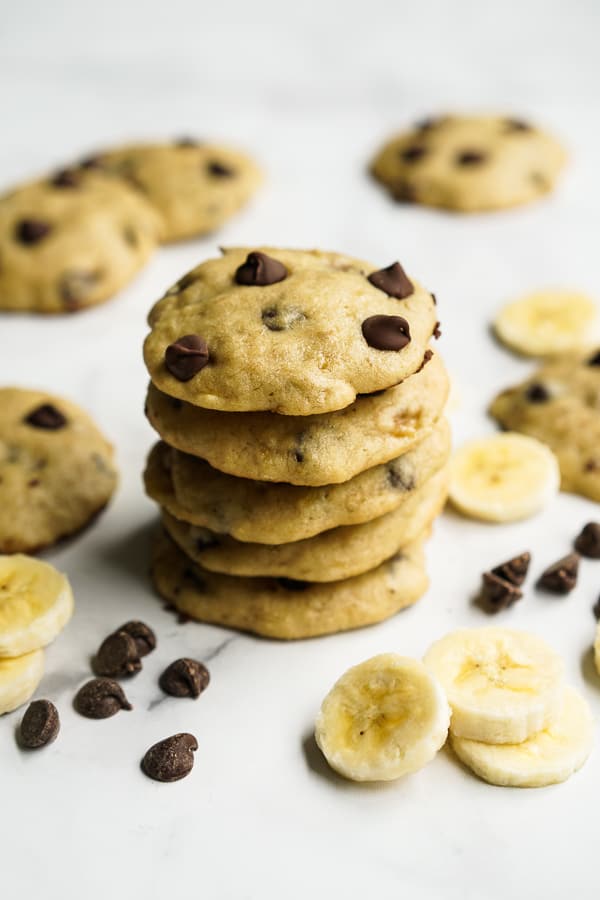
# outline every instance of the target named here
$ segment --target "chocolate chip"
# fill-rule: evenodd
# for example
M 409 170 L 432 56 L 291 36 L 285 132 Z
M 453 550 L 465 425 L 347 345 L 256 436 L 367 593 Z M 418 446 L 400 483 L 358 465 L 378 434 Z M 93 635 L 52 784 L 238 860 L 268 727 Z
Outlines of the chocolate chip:
M 190 658 L 180 658 L 172 663 L 164 670 L 159 679 L 159 685 L 164 692 L 172 696 L 197 698 L 208 686 L 210 679 L 209 671 L 202 663 Z
M 592 610 L 594 615 L 596 619 L 596 620 L 600 620 L 600 596 L 592 608 Z
M 51 701 L 41 699 L 32 702 L 26 711 L 20 725 L 18 739 L 21 746 L 30 749 L 36 749 L 44 746 L 54 741 L 60 731 L 60 722 L 58 712 L 55 706 Z
M 196 569 L 188 567 L 182 573 L 184 578 L 192 582 L 196 590 L 202 593 L 206 591 L 206 583 Z
M 76 170 L 66 169 L 56 173 L 51 179 L 50 183 L 53 187 L 62 188 L 75 188 L 79 186 L 80 182 L 80 178 Z
M 278 585 L 286 590 L 294 592 L 300 592 L 305 590 L 310 586 L 310 582 L 283 577 L 276 579 Z
M 101 719 L 113 716 L 121 710 L 131 710 L 132 706 L 128 701 L 121 687 L 117 682 L 107 678 L 95 678 L 83 685 L 77 693 L 74 699 L 74 706 L 77 712 L 86 717 L 94 719 Z
M 600 350 L 587 360 L 587 365 L 592 366 L 600 366 Z
M 600 463 L 597 459 L 593 458 L 586 461 L 584 467 L 584 471 L 589 472 L 597 471 L 600 467 Z
M 551 395 L 545 386 L 539 383 L 532 383 L 527 389 L 525 393 L 525 397 L 528 402 L 535 403 L 544 403 L 551 399 Z
M 133 638 L 136 644 L 138 656 L 143 657 L 147 655 L 155 649 L 157 641 L 153 630 L 143 622 L 135 620 L 131 620 L 122 625 L 116 632 L 125 632 Z
M 172 782 L 180 779 L 188 775 L 194 766 L 194 758 L 193 754 L 198 748 L 197 739 L 189 733 L 178 733 L 155 744 L 147 751 L 142 760 L 141 765 L 142 770 L 149 778 L 162 782 Z
M 411 338 L 409 324 L 403 317 L 397 316 L 375 315 L 364 320 L 362 324 L 362 333 L 368 345 L 379 350 L 400 350 L 409 344 Z
M 306 315 L 299 309 L 295 307 L 270 307 L 262 310 L 261 316 L 263 324 L 271 331 L 278 332 L 288 330 L 300 322 L 306 320 Z
M 235 282 L 240 285 L 249 286 L 266 286 L 281 282 L 287 277 L 288 272 L 285 266 L 280 262 L 259 251 L 255 251 L 248 254 L 245 262 L 237 268 L 235 275 Z
M 467 166 L 478 165 L 482 163 L 487 159 L 487 155 L 480 151 L 470 150 L 466 150 L 457 154 L 456 158 L 456 164 L 462 166 Z
M 102 276 L 101 271 L 79 270 L 71 270 L 64 273 L 61 278 L 58 287 L 60 295 L 68 310 L 74 311 L 80 308 L 87 300 L 92 292 L 96 287 Z
M 596 559 L 600 558 L 600 523 L 590 522 L 585 525 L 580 533 L 575 540 L 574 545 L 577 552 L 586 557 Z
M 47 403 L 41 405 L 35 409 L 25 417 L 24 422 L 30 426 L 46 430 L 57 430 L 63 428 L 67 423 L 67 419 L 53 404 Z
M 523 120 L 512 118 L 504 119 L 505 132 L 524 132 L 531 131 L 532 129 L 531 125 Z
M 409 163 L 415 162 L 423 158 L 427 152 L 427 148 L 422 145 L 413 145 L 401 151 L 400 155 L 402 160 Z
M 301 463 L 304 462 L 305 456 L 303 451 L 299 449 L 295 449 L 297 450 L 294 450 L 294 458 L 297 463 Z
M 514 586 L 520 586 L 525 580 L 529 567 L 531 559 L 531 553 L 525 552 L 491 569 L 492 574 L 507 581 Z
M 414 475 L 411 475 L 407 478 L 405 474 L 402 470 L 402 464 L 395 460 L 392 463 L 388 464 L 387 471 L 387 482 L 391 488 L 404 491 L 409 491 L 414 489 L 415 483 Z
M 217 161 L 212 161 L 207 164 L 207 170 L 212 177 L 225 178 L 233 177 L 235 174 L 234 170 Z
M 207 342 L 199 335 L 191 334 L 183 336 L 168 346 L 165 352 L 165 364 L 168 371 L 178 380 L 184 382 L 189 380 L 204 368 L 209 363 L 209 352 Z
M 142 666 L 139 656 L 135 639 L 125 631 L 119 631 L 108 636 L 102 643 L 93 661 L 94 672 L 98 675 L 118 678 L 131 676 L 141 670 Z
M 577 553 L 572 553 L 561 559 L 547 568 L 540 577 L 537 584 L 538 587 L 549 592 L 560 594 L 564 594 L 568 593 L 576 586 L 578 573 L 579 561 L 579 557 Z
M 399 202 L 410 203 L 416 203 L 418 200 L 417 186 L 406 180 L 402 179 L 394 182 L 392 189 L 392 194 L 394 199 Z
M 95 169 L 103 167 L 103 160 L 100 155 L 96 154 L 85 158 L 79 163 L 80 168 L 87 169 Z
M 404 299 L 414 293 L 414 289 L 413 285 L 406 275 L 402 267 L 398 262 L 394 262 L 390 266 L 372 273 L 368 276 L 368 280 L 372 285 L 385 293 L 389 296 L 399 299 Z
M 491 572 L 485 572 L 482 577 L 482 586 L 480 594 L 480 599 L 490 612 L 496 612 L 507 608 L 511 606 L 522 597 L 522 592 L 515 585 Z
M 436 340 L 440 338 L 442 334 L 441 328 L 440 327 L 441 323 L 439 321 L 435 323 L 434 329 L 432 333 L 432 335 Z
M 20 243 L 28 245 L 36 244 L 48 235 L 52 229 L 52 225 L 45 221 L 33 219 L 24 219 L 17 223 L 15 230 L 15 234 L 16 238 Z
M 430 361 L 434 354 L 430 349 L 427 349 L 422 360 L 421 364 L 414 374 L 417 374 L 422 371 L 428 362 Z

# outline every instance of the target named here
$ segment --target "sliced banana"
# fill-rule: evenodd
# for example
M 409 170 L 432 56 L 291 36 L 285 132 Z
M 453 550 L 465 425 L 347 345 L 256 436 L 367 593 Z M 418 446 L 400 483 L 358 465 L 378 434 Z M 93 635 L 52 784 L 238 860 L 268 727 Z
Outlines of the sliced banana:
M 420 661 L 389 653 L 376 656 L 350 669 L 338 680 L 324 700 L 316 721 L 315 735 L 317 743 L 331 767 L 348 779 L 359 781 L 387 781 L 417 771 L 431 760 L 446 741 L 450 716 L 450 710 L 441 686 Z
M 44 651 L 39 649 L 19 657 L 0 659 L 0 715 L 12 711 L 28 701 L 36 689 L 42 677 L 44 669 Z
M 468 442 L 455 452 L 450 464 L 450 487 L 449 496 L 453 505 L 465 515 L 490 522 L 509 522 L 527 518 L 540 511 L 559 490 L 560 474 L 558 463 L 553 453 L 547 446 L 533 438 L 512 432 L 508 432 Z
M 460 760 L 482 779 L 494 785 L 521 787 L 540 787 L 565 781 L 585 763 L 591 751 L 593 742 L 593 718 L 587 703 L 572 687 L 565 687 L 563 691 L 562 711 L 556 720 L 547 728 L 522 743 L 495 745 L 461 738 L 451 734 L 451 746 Z
M 522 354 L 537 357 L 551 356 L 583 350 L 595 344 L 599 336 L 599 320 L 597 307 L 593 300 L 584 294 L 578 292 L 562 290 L 546 290 L 529 294 L 503 307 L 494 323 L 495 332 L 503 343 Z
M 71 617 L 73 610 L 73 595 L 67 578 L 48 563 L 20 554 L 0 556 L 0 658 L 18 657 L 47 645 L 56 637 Z
M 498 744 L 519 743 L 548 727 L 561 712 L 564 666 L 562 659 L 538 637 L 524 632 L 501 628 L 485 627 L 459 630 L 447 635 L 433 644 L 424 657 L 424 664 L 442 684 L 452 709 L 451 731 L 454 735 L 476 741 Z

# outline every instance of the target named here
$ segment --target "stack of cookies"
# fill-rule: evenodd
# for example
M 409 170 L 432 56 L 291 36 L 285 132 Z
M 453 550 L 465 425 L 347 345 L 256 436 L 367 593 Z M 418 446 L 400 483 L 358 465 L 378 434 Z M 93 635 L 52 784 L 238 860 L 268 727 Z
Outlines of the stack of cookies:
M 226 249 L 221 258 L 207 261 L 183 277 L 153 308 L 143 354 L 151 379 L 145 412 L 162 440 L 150 452 L 145 473 L 146 493 L 160 505 L 163 527 L 154 542 L 152 570 L 156 590 L 178 611 L 193 618 L 277 638 L 293 639 L 336 632 L 378 622 L 416 601 L 427 589 L 423 544 L 446 499 L 450 434 L 443 415 L 449 383 L 441 358 L 427 346 L 439 334 L 435 297 L 408 277 L 398 262 L 380 271 L 370 264 L 332 252 Z

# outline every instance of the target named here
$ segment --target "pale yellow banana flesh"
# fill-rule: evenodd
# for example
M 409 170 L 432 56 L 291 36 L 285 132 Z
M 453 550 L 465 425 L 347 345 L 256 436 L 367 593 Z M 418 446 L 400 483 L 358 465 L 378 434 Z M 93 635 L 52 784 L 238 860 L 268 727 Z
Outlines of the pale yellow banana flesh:
M 36 650 L 20 657 L 0 659 L 0 715 L 10 712 L 27 702 L 35 691 L 42 677 L 44 669 L 44 650 Z
M 346 778 L 357 781 L 383 781 L 392 780 L 420 769 L 430 761 L 445 742 L 448 730 L 450 711 L 440 685 L 419 661 L 389 653 L 374 657 L 348 670 L 336 683 L 324 700 L 316 722 L 315 735 L 318 744 L 330 766 Z
M 598 327 L 599 321 L 597 306 L 591 298 L 579 292 L 560 290 L 547 290 L 532 293 L 506 305 L 499 313 L 494 323 L 495 332 L 501 341 L 511 348 L 524 355 L 536 357 L 552 356 L 582 351 L 595 345 L 600 335 Z
M 73 610 L 73 595 L 67 578 L 48 563 L 20 554 L 0 556 L 0 659 L 8 657 L 18 657 L 47 645 L 56 637 L 71 617 Z

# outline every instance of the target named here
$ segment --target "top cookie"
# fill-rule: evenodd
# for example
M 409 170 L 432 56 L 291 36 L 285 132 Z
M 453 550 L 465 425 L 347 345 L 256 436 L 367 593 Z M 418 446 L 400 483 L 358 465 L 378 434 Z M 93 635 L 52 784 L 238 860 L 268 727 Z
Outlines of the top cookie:
M 151 311 L 149 319 L 152 330 L 144 344 L 144 358 L 153 383 L 164 393 L 198 406 L 227 411 L 267 410 L 288 415 L 307 415 L 341 409 L 353 402 L 358 393 L 369 393 L 390 387 L 418 370 L 428 342 L 436 327 L 435 297 L 407 277 L 398 263 L 377 272 L 370 264 L 335 253 L 270 249 L 250 250 L 237 248 L 224 251 L 223 258 L 206 261 L 179 281 Z
M 78 170 L 66 170 L 46 179 L 26 184 L 0 197 L 0 309 L 46 313 L 72 312 L 104 301 L 125 285 L 142 266 L 157 246 L 162 226 L 158 215 L 142 196 L 124 182 L 95 172 Z
M 396 200 L 468 212 L 499 209 L 527 203 L 550 191 L 567 157 L 560 144 L 551 136 L 522 120 L 496 116 L 444 116 L 425 121 L 390 140 L 376 156 L 371 167 L 372 173 L 389 191 Z
M 160 214 L 165 224 L 163 240 L 174 241 L 207 233 L 216 229 L 245 203 L 254 192 L 262 179 L 261 173 L 253 161 L 242 153 L 223 147 L 185 139 L 169 144 L 136 144 L 98 154 L 84 161 L 85 165 L 111 172 L 125 179 L 142 192 Z

